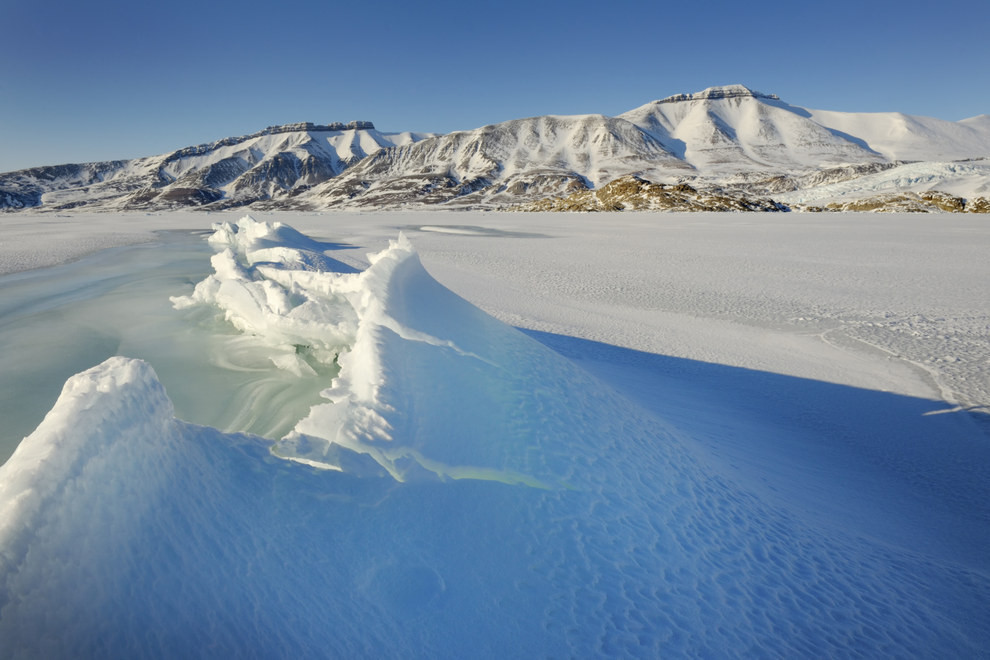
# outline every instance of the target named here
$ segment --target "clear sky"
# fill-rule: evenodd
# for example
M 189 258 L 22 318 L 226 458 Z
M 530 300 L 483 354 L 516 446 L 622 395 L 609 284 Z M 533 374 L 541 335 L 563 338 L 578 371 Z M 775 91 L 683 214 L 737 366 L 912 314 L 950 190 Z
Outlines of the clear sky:
M 569 0 L 437 1 L 365 0 L 359 3 L 298 0 L 255 4 L 250 0 L 172 0 L 163 3 L 140 0 L 0 0 L 0 172 L 41 165 L 149 156 L 286 122 L 372 120 L 380 130 L 448 132 L 516 118 L 547 114 L 620 113 L 661 97 L 737 82 L 805 107 L 855 112 L 896 111 L 955 120 L 990 112 L 990 4 L 984 0 L 843 0 L 809 3 L 779 0 L 662 2 Z

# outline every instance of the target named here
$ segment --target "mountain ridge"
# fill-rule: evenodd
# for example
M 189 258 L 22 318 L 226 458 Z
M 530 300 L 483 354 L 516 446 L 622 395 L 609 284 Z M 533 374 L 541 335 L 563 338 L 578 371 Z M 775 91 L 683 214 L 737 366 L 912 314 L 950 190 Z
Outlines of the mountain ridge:
M 847 185 L 841 189 L 842 201 L 898 192 L 896 172 L 883 180 L 884 191 L 870 190 L 868 174 L 915 164 L 903 190 L 918 193 L 936 190 L 949 170 L 938 163 L 990 158 L 990 114 L 955 122 L 896 113 L 847 113 L 803 108 L 742 85 L 729 85 L 661 98 L 618 115 L 549 115 L 519 119 L 441 135 L 411 132 L 381 133 L 368 121 L 322 124 L 299 122 L 138 159 L 52 166 L 0 174 L 0 209 L 68 210 L 81 207 L 97 211 L 154 210 L 187 207 L 209 210 L 239 207 L 310 210 L 361 208 L 388 209 L 415 207 L 504 209 L 596 189 L 629 176 L 664 186 L 685 184 L 707 193 L 754 198 L 746 207 L 758 208 L 770 194 L 788 192 L 791 207 L 801 208 L 799 191 L 863 178 L 863 190 Z M 951 193 L 967 200 L 990 191 L 985 167 L 951 171 Z M 918 161 L 932 164 L 930 178 L 918 173 Z M 833 200 L 810 194 L 824 208 Z

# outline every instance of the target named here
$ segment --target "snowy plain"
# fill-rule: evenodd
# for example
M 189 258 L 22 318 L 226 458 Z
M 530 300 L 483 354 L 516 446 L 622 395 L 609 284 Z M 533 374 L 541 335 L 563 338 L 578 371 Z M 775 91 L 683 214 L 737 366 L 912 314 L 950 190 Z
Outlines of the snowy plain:
M 980 656 L 990 647 L 990 484 L 990 297 L 990 227 L 979 216 L 836 214 L 533 214 L 419 213 L 253 214 L 258 223 L 238 222 L 242 214 L 0 215 L 0 404 L 5 458 L 31 433 L 0 473 L 0 643 L 11 655 L 256 656 L 303 654 L 490 657 L 577 656 Z M 229 224 L 208 243 L 211 222 Z

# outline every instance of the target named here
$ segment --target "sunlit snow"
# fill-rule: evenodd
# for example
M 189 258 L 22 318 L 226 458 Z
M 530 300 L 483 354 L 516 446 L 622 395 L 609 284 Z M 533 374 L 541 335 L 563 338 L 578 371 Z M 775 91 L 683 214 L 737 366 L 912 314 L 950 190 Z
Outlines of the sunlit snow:
M 987 267 L 964 257 L 987 243 L 988 230 L 963 217 L 942 228 L 957 238 L 925 242 L 931 227 L 903 217 L 900 251 L 958 257 L 932 277 L 914 256 L 875 255 L 887 268 L 864 286 L 858 254 L 891 225 L 813 225 L 810 220 L 631 216 L 620 233 L 588 217 L 432 216 L 299 217 L 311 236 L 273 219 L 223 216 L 209 236 L 167 233 L 147 245 L 114 248 L 71 263 L 0 278 L 2 317 L 4 416 L 36 427 L 0 469 L 0 645 L 8 657 L 976 657 L 990 647 L 988 437 L 986 433 L 987 311 L 975 296 Z M 43 422 L 22 404 L 40 398 L 64 363 L 79 364 Z M 942 345 L 969 359 L 964 367 L 916 355 Z M 434 270 L 500 317 L 500 321 L 434 280 Z M 38 392 L 18 393 L 20 377 Z

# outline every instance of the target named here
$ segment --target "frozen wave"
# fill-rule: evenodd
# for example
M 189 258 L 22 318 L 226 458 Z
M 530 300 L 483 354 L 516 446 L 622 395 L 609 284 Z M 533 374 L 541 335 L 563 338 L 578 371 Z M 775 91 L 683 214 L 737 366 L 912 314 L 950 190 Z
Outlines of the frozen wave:
M 683 436 L 541 344 L 491 319 L 434 282 L 402 238 L 380 254 L 363 274 L 310 270 L 301 258 L 281 249 L 256 262 L 235 238 L 221 268 L 179 304 L 218 303 L 246 334 L 273 347 L 323 345 L 305 360 L 338 360 L 341 370 L 320 404 L 275 449 L 283 455 L 340 469 L 322 472 L 270 455 L 268 441 L 179 422 L 148 364 L 116 357 L 69 380 L 56 406 L 0 472 L 0 637 L 12 656 L 476 656 L 975 656 L 988 646 L 990 582 L 985 572 L 812 524 L 736 487 Z M 325 321 L 335 329 L 311 336 Z

